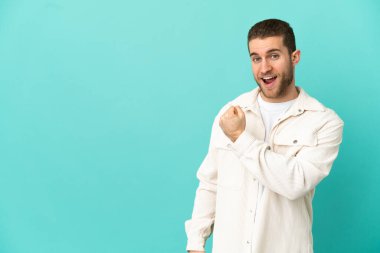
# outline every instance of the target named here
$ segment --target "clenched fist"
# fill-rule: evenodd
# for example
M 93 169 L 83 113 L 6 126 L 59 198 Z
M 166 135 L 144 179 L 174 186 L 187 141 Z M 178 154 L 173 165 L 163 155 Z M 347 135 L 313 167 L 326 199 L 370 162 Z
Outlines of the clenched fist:
M 241 134 L 245 129 L 246 125 L 246 121 L 244 112 L 242 110 L 239 106 L 231 106 L 221 117 L 219 123 L 220 126 L 227 137 L 233 142 L 237 141 L 236 140 Z

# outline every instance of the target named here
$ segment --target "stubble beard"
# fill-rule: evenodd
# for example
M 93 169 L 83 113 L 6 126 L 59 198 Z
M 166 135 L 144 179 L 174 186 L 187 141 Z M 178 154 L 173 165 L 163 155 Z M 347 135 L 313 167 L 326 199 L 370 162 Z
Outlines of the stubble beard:
M 261 79 L 259 79 L 259 80 L 255 78 L 255 80 L 260 89 L 260 92 L 262 92 L 264 96 L 271 99 L 284 97 L 286 93 L 286 91 L 289 86 L 293 81 L 294 76 L 293 71 L 293 67 L 291 64 L 287 72 L 282 75 L 282 79 L 278 88 L 274 90 L 271 93 L 270 91 L 268 92 L 264 89 L 262 87 L 261 82 L 260 84 Z

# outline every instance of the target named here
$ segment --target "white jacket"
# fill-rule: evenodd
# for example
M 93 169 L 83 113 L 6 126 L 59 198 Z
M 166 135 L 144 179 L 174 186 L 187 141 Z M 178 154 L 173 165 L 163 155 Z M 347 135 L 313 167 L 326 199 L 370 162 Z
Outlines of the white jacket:
M 337 156 L 342 137 L 343 121 L 332 111 L 307 94 L 301 88 L 298 98 L 281 119 L 273 126 L 268 143 L 264 142 L 265 131 L 257 101 L 259 89 L 258 88 L 242 95 L 222 108 L 214 121 L 208 153 L 198 171 L 199 186 L 196 193 L 192 218 L 185 223 L 186 231 L 188 237 L 187 250 L 204 250 L 205 242 L 213 230 L 213 253 L 313 253 L 312 224 L 312 201 L 316 185 L 329 174 L 333 162 Z M 219 125 L 219 118 L 232 104 L 241 106 L 246 116 L 246 129 L 234 144 L 225 136 Z

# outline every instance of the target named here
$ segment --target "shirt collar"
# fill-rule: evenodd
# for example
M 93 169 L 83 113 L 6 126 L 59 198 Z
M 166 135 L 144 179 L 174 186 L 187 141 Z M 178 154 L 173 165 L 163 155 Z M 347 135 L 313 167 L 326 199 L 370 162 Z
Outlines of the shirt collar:
M 326 109 L 322 104 L 315 99 L 309 96 L 301 87 L 297 87 L 299 94 L 294 103 L 289 110 L 292 114 L 299 114 L 305 111 L 325 111 Z M 246 111 L 250 110 L 255 112 L 259 112 L 259 108 L 257 100 L 260 91 L 259 87 L 258 87 L 250 91 L 248 96 L 244 96 L 240 101 L 236 101 L 237 104 L 242 107 L 242 109 Z

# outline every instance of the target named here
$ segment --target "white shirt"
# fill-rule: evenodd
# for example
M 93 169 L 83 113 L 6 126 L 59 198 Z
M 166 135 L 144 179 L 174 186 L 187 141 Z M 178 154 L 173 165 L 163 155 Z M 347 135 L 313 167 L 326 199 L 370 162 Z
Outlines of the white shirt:
M 278 103 L 273 103 L 267 102 L 262 98 L 261 93 L 260 93 L 257 100 L 260 110 L 263 121 L 265 128 L 265 141 L 268 141 L 271 130 L 274 123 L 278 121 L 278 120 L 290 107 L 295 101 L 295 99 L 289 101 Z
M 185 223 L 188 240 L 187 250 L 204 250 L 205 241 L 213 231 L 213 253 L 313 253 L 312 224 L 312 201 L 316 185 L 329 174 L 332 165 L 337 155 L 342 136 L 343 122 L 334 112 L 310 97 L 301 88 L 298 98 L 282 117 L 273 125 L 272 132 L 268 142 L 264 141 L 265 131 L 257 101 L 258 89 L 242 95 L 221 109 L 213 124 L 209 150 L 197 173 L 199 184 L 196 194 L 192 218 Z M 240 105 L 245 112 L 246 118 L 246 129 L 234 144 L 227 138 L 219 126 L 219 117 L 232 105 Z M 264 185 L 259 207 L 257 211 L 259 184 Z

